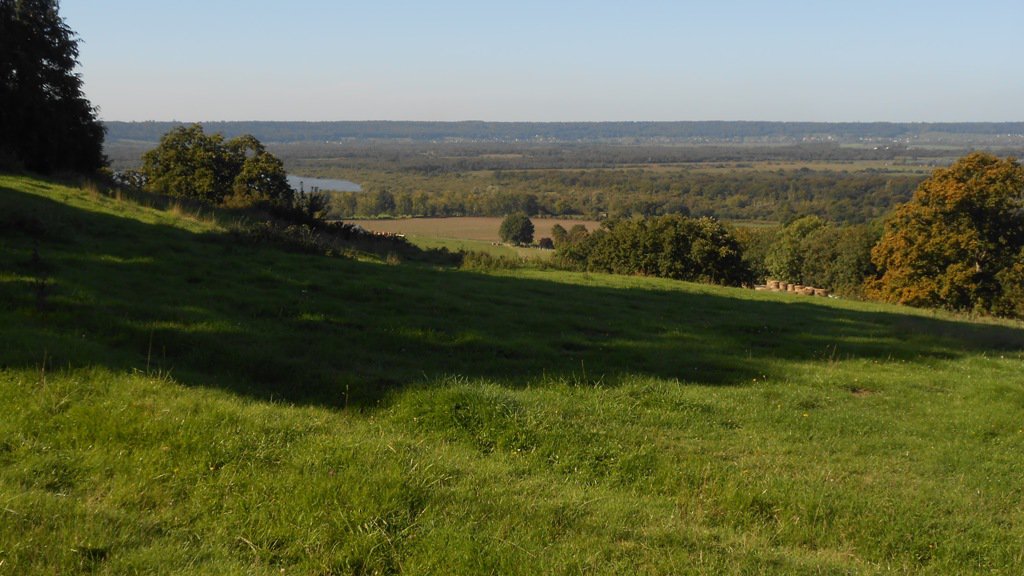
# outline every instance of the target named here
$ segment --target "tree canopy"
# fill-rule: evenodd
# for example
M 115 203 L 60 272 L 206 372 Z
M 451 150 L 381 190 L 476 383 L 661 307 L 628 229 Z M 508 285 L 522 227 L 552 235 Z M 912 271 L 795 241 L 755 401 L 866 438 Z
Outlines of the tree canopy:
M 534 226 L 532 222 L 525 213 L 514 213 L 505 217 L 500 226 L 499 233 L 501 240 L 505 242 L 524 245 L 532 243 L 534 234 Z
M 573 243 L 569 242 L 559 249 L 558 256 L 560 261 L 575 268 L 621 274 L 634 274 L 736 286 L 749 284 L 753 279 L 750 269 L 742 259 L 741 247 L 729 231 L 718 221 L 710 217 L 694 218 L 673 215 L 651 218 L 640 218 L 606 221 L 603 228 Z
M 868 281 L 867 292 L 872 297 L 905 304 L 1018 316 L 1024 304 L 1019 301 L 1024 260 L 1024 169 L 1015 158 L 1000 159 L 988 153 L 972 153 L 945 169 L 938 169 L 920 185 L 909 202 L 899 207 L 886 222 L 883 236 L 872 252 L 872 258 L 879 271 L 878 276 Z
M 287 181 L 287 175 L 282 162 L 264 149 L 263 145 L 254 137 L 245 135 L 225 141 L 221 134 L 206 134 L 200 124 L 177 127 L 164 135 L 158 146 L 144 155 L 142 171 L 145 177 L 147 190 L 158 193 L 194 198 L 214 203 L 248 204 L 262 202 L 275 206 L 292 207 L 296 195 Z
M 95 171 L 107 163 L 103 155 L 104 128 L 97 118 L 97 111 L 83 95 L 81 76 L 75 72 L 78 61 L 78 39 L 59 15 L 59 6 L 56 0 L 0 0 L 0 163 L 12 163 L 43 173 L 65 170 L 85 172 Z

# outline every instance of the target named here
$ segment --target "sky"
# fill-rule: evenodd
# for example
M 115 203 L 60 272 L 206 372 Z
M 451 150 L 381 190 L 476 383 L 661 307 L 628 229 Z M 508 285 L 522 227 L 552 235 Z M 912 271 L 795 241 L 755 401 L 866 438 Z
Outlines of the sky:
M 62 0 L 61 15 L 80 38 L 80 68 L 87 96 L 105 120 L 218 120 L 645 121 L 708 120 L 942 122 L 1024 121 L 1024 0 L 927 1 L 909 0 L 748 0 L 478 1 L 174 0 Z

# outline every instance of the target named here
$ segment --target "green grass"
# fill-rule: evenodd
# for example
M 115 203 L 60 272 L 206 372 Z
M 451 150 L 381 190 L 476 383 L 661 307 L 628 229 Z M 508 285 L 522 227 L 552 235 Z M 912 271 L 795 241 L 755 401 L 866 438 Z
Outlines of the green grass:
M 408 240 L 417 247 L 427 250 L 444 248 L 452 252 L 479 252 L 498 257 L 514 258 L 521 257 L 525 258 L 550 257 L 551 250 L 546 251 L 534 248 L 518 247 L 479 240 L 446 238 L 426 236 L 407 236 Z
M 0 177 L 0 574 L 196 574 L 576 573 L 1017 574 L 1024 563 L 1024 356 L 1021 324 L 982 322 L 886 306 L 724 289 L 653 279 L 527 270 L 491 274 L 297 254 L 267 245 L 243 245 L 209 216 L 140 207 L 123 200 L 24 177 Z

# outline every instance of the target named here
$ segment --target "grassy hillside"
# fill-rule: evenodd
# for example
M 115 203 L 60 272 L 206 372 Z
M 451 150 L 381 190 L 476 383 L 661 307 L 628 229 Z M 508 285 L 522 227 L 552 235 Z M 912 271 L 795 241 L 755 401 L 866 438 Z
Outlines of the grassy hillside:
M 293 253 L 272 245 L 244 243 L 217 220 L 181 209 L 155 210 L 92 192 L 22 177 L 0 177 L 0 574 L 404 574 L 823 573 L 1017 574 L 1024 563 L 1024 332 L 1019 324 L 978 323 L 897 308 L 706 287 L 661 280 L 531 271 L 486 274 Z

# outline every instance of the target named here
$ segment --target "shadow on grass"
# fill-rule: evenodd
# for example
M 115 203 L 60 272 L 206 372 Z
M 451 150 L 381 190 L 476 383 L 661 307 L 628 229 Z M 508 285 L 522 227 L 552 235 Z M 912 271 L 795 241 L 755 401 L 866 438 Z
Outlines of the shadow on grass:
M 989 350 L 1024 349 L 1024 331 L 1009 326 L 976 324 L 895 312 L 859 310 L 795 298 L 774 298 L 708 288 L 679 289 L 677 282 L 643 283 L 621 278 L 596 287 L 577 275 L 574 283 L 470 273 L 412 265 L 390 266 L 237 244 L 230 235 L 202 234 L 84 210 L 5 188 L 0 205 L 7 216 L 0 237 L 6 248 L 0 259 L 1 367 L 37 367 L 45 356 L 53 367 L 103 365 L 113 369 L 169 372 L 182 384 L 221 388 L 249 397 L 332 406 L 372 407 L 393 390 L 454 375 L 518 386 L 545 380 L 616 386 L 623 376 L 638 375 L 715 385 L 740 385 L 760 377 L 785 378 L 786 362 L 860 358 L 925 362 Z M 42 275 L 53 287 L 42 306 L 31 286 Z

